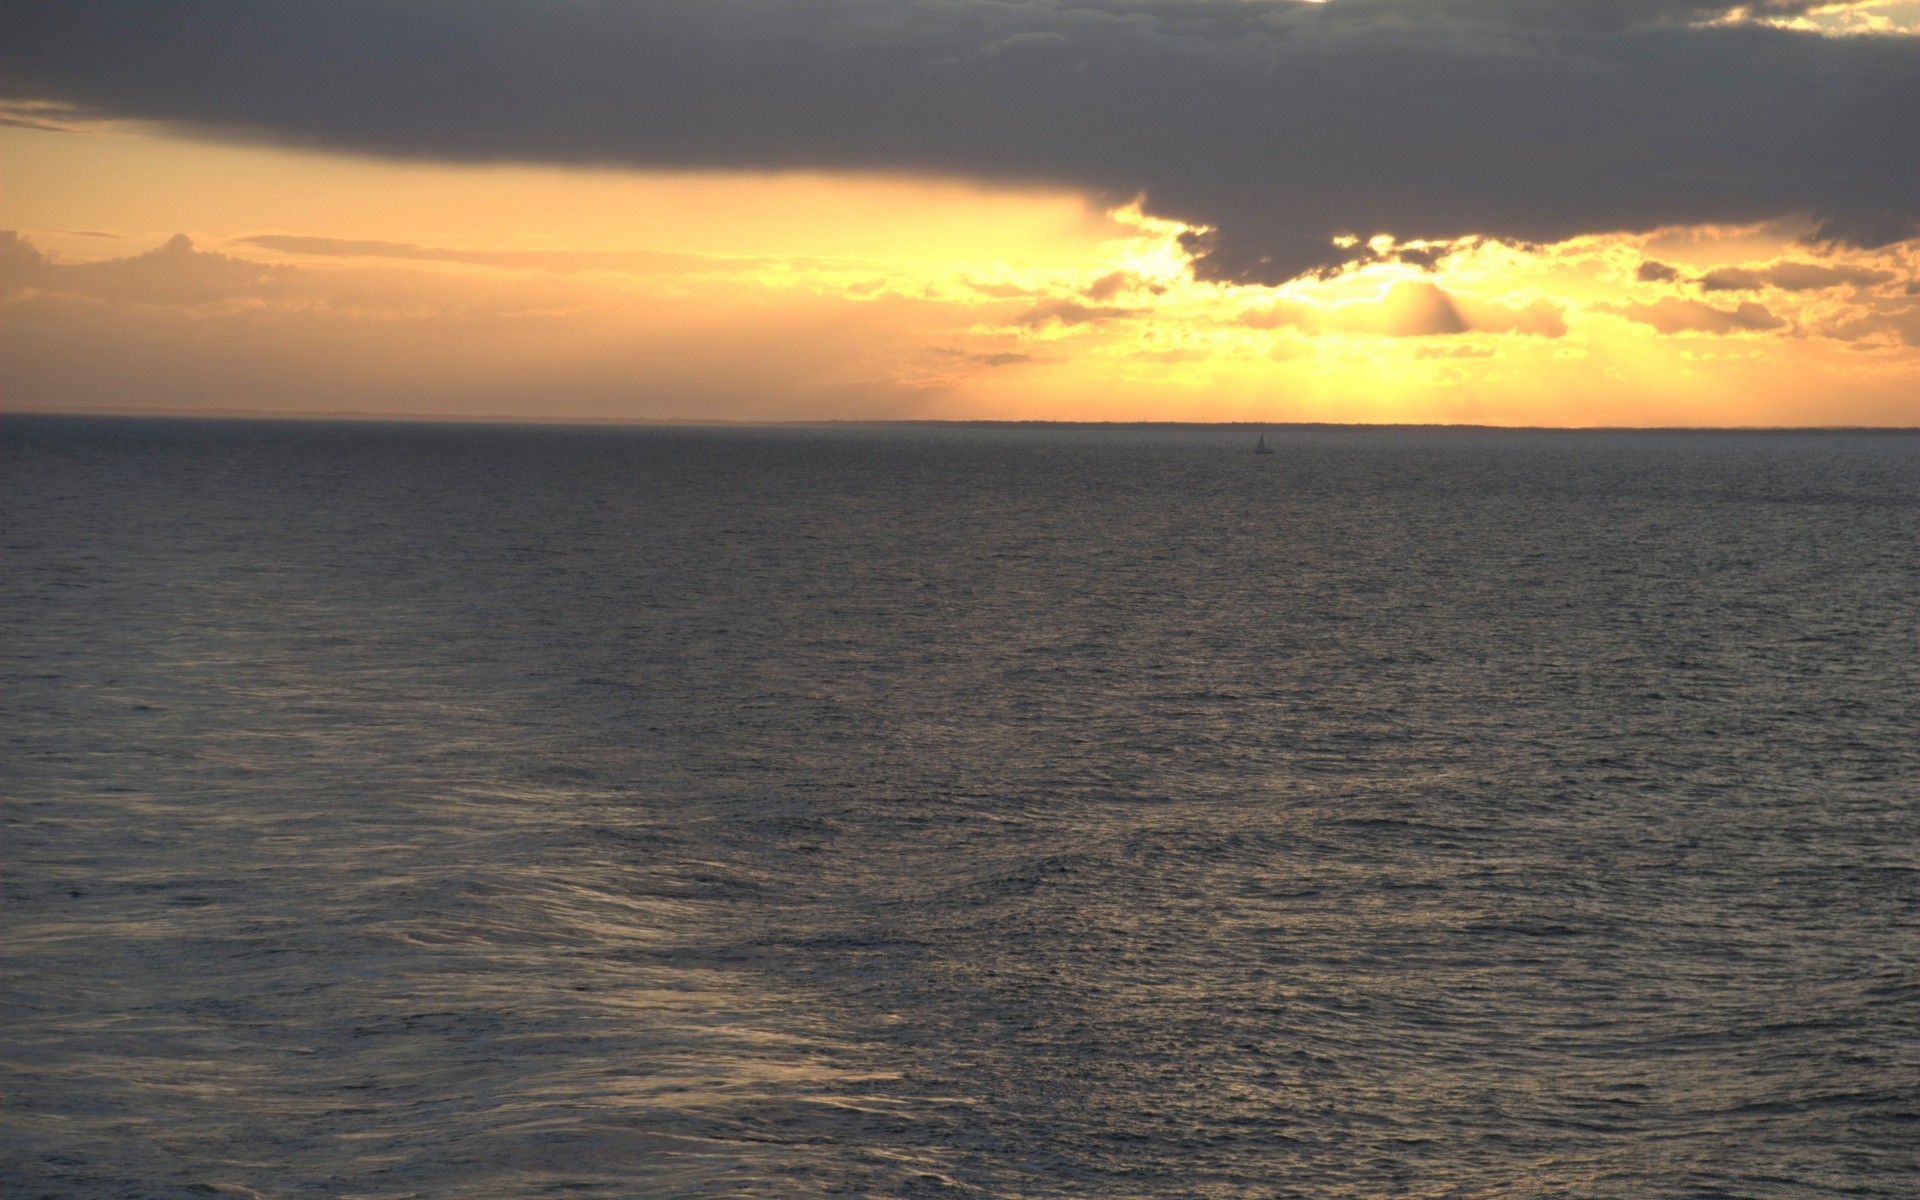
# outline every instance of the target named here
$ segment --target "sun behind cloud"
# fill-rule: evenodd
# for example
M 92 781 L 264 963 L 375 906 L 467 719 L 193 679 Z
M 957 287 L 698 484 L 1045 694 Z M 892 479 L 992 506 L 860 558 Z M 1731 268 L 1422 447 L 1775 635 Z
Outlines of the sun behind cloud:
M 1275 285 L 1210 278 L 1198 263 L 1212 231 L 1079 192 L 866 173 L 677 173 L 408 163 L 208 141 L 141 124 L 86 122 L 48 108 L 0 132 L 13 183 L 5 197 L 0 350 L 8 407 L 357 411 L 558 418 L 790 419 L 892 417 L 1118 420 L 1393 421 L 1568 425 L 1911 424 L 1920 366 L 1920 264 L 1911 241 L 1866 250 L 1823 241 L 1811 219 L 1592 235 L 1543 244 L 1482 237 L 1398 240 L 1391 232 L 1337 238 L 1338 265 Z

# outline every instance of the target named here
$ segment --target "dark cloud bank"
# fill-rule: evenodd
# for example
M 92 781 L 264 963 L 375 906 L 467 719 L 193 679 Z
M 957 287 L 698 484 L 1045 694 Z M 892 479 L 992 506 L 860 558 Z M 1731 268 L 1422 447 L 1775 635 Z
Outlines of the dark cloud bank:
M 1352 256 L 1329 243 L 1337 232 L 1434 239 L 1479 234 L 1539 242 L 1590 232 L 1804 214 L 1820 224 L 1819 238 L 1869 246 L 1913 236 L 1920 206 L 1920 39 L 1892 36 L 1826 38 L 1753 25 L 1705 26 L 1727 6 L 1705 0 L 1156 0 L 1080 4 L 970 0 L 588 0 L 553 5 L 479 0 L 11 1 L 0 9 L 0 93 L 304 144 L 410 157 L 688 167 L 883 169 L 1074 185 L 1120 202 L 1144 193 L 1149 211 L 1217 227 L 1200 267 L 1210 277 L 1274 282 Z M 1749 6 L 1792 12 L 1794 2 Z

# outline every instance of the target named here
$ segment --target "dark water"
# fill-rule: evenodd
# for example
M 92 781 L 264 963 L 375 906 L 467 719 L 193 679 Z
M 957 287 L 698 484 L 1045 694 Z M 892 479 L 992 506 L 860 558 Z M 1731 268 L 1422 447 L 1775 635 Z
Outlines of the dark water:
M 9 1197 L 1005 1196 L 1010 1197 L 1908 1197 L 1920 1127 L 1920 973 L 1915 954 L 1920 437 L 1283 432 L 1269 460 L 1229 433 L 620 430 L 12 420 L 4 437 L 5 1038 Z

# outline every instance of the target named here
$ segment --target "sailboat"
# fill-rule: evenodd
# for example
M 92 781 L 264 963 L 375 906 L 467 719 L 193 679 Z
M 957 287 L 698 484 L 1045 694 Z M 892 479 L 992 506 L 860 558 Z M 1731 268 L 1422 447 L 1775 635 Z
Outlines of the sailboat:
M 1252 452 L 1257 455 L 1269 455 L 1275 453 L 1272 449 L 1268 447 L 1262 434 L 1260 436 L 1257 445 Z

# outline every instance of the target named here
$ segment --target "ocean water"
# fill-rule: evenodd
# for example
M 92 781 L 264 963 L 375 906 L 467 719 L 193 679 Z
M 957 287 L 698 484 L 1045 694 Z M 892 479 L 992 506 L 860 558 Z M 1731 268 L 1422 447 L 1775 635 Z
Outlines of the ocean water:
M 1277 431 L 1266 459 L 1240 433 L 958 429 L 618 429 L 39 419 L 0 421 L 0 695 L 6 1195 L 27 1197 L 1752 1197 L 1912 1197 L 1920 1123 L 1920 975 L 1915 942 L 1920 436 Z

